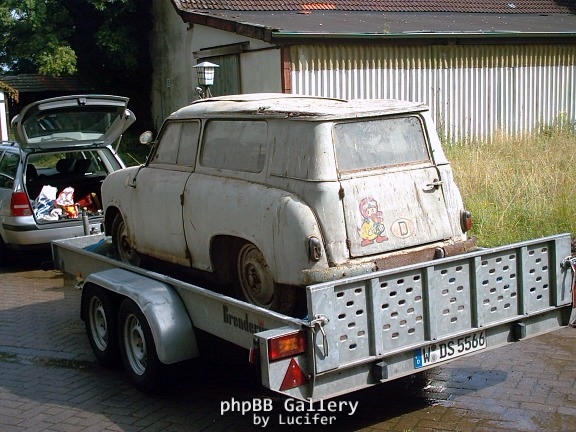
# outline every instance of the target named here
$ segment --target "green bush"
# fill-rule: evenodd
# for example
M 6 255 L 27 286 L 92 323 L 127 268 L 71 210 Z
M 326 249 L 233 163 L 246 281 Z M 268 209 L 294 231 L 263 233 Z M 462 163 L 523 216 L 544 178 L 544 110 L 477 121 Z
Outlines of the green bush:
M 151 145 L 144 145 L 139 142 L 139 134 L 129 131 L 127 131 L 122 137 L 118 150 L 119 155 L 127 166 L 136 166 L 144 163 L 151 149 Z

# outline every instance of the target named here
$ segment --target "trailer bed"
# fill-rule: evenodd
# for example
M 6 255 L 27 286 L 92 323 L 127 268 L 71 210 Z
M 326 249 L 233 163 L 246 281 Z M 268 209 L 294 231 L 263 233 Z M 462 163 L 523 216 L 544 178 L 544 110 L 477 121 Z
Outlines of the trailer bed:
M 504 345 L 567 326 L 572 308 L 572 273 L 570 269 L 571 239 L 567 233 L 548 237 L 490 249 L 483 249 L 467 254 L 310 286 L 306 288 L 307 316 L 301 319 L 278 314 L 177 279 L 119 262 L 108 255 L 109 240 L 101 235 L 62 240 L 53 243 L 53 254 L 56 267 L 81 279 L 94 274 L 106 274 L 119 270 L 160 282 L 174 289 L 188 314 L 193 326 L 258 354 L 263 385 L 282 394 L 300 399 L 321 400 L 418 372 L 452 360 Z M 306 349 L 290 358 L 271 360 L 268 354 L 270 338 L 305 330 L 308 342 Z M 302 382 L 293 387 L 285 385 L 290 373 L 296 366 L 301 372 Z

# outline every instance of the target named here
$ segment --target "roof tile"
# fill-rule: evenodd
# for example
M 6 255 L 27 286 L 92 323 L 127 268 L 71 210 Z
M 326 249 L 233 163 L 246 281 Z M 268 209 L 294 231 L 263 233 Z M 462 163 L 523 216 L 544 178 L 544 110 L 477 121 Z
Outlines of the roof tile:
M 188 11 L 209 10 L 264 11 L 296 11 L 319 10 L 356 11 L 400 12 L 443 12 L 466 13 L 535 14 L 571 14 L 576 12 L 576 4 L 570 0 L 477 0 L 473 2 L 467 2 L 460 0 L 447 0 L 443 1 L 429 0 L 331 0 L 324 1 L 306 0 L 173 0 L 179 9 Z
M 0 76 L 0 80 L 20 92 L 36 92 L 47 91 L 70 92 L 84 90 L 88 90 L 90 87 L 79 78 L 74 76 L 54 77 L 36 74 L 20 74 L 22 75 Z

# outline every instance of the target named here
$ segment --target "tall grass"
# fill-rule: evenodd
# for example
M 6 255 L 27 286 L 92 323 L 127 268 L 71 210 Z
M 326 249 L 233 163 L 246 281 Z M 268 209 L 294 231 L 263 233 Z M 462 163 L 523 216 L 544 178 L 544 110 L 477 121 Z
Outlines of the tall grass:
M 472 235 L 476 236 L 480 245 L 488 247 L 564 232 L 576 233 L 576 134 L 572 126 L 565 122 L 525 138 L 496 138 L 492 142 L 469 144 L 445 144 L 445 151 L 450 160 L 466 206 L 473 213 L 473 224 Z

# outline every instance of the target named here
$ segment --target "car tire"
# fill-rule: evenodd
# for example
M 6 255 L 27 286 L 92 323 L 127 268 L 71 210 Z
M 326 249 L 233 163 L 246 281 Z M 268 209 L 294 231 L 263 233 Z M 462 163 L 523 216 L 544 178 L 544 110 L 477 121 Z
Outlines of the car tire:
M 117 259 L 123 262 L 137 266 L 139 266 L 141 262 L 140 258 L 138 254 L 131 244 L 128 231 L 127 226 L 122 216 L 119 212 L 113 220 L 111 238 L 112 236 L 112 243 L 115 255 Z
M 117 366 L 120 362 L 117 328 L 117 315 L 118 309 L 112 300 L 110 293 L 103 288 L 92 285 L 86 285 L 84 289 L 82 301 L 83 314 L 85 321 L 85 327 L 90 345 L 97 359 L 102 365 L 112 367 Z
M 295 305 L 294 287 L 280 286 L 275 281 L 265 258 L 262 253 L 254 244 L 247 242 L 242 242 L 237 249 L 236 256 L 236 273 L 235 289 L 237 297 L 241 299 L 263 308 L 286 314 L 291 314 Z
M 121 355 L 125 370 L 135 387 L 144 392 L 151 393 L 157 389 L 162 365 L 157 355 L 155 344 L 151 330 L 147 320 L 143 313 L 135 302 L 129 299 L 125 299 L 121 304 L 119 314 L 119 338 Z

